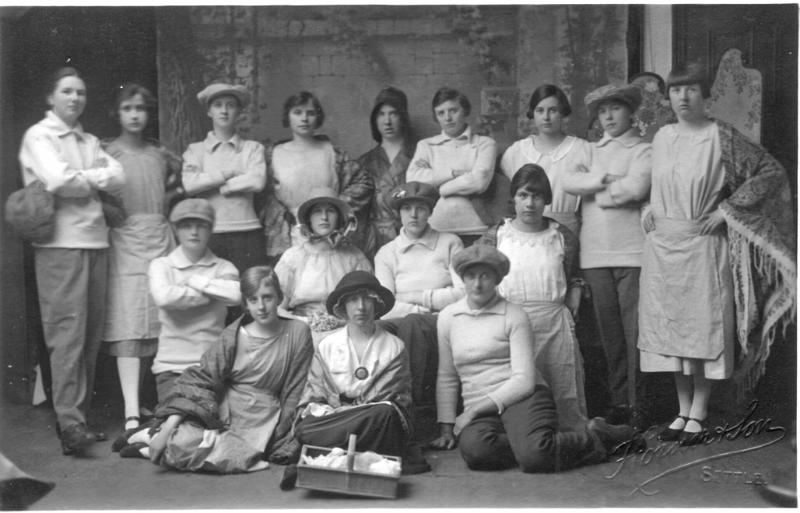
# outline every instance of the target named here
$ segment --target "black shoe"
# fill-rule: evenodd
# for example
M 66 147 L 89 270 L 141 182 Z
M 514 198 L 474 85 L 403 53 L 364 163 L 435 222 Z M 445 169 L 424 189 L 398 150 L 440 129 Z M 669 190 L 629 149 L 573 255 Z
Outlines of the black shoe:
M 699 445 L 705 441 L 707 432 L 701 420 L 689 417 L 686 421 L 686 425 L 690 421 L 695 421 L 700 425 L 701 429 L 699 432 L 692 432 L 682 431 L 679 436 L 678 439 L 680 446 L 688 446 Z
M 126 445 L 119 450 L 120 457 L 125 458 L 130 458 L 149 459 L 142 455 L 140 450 L 149 446 L 143 442 L 137 442 L 135 443 Z
M 61 430 L 60 438 L 63 455 L 78 455 L 82 454 L 84 448 L 94 442 L 94 437 L 88 430 L 85 424 L 73 424 Z
M 665 442 L 678 441 L 684 429 L 673 429 L 668 426 L 660 432 L 657 436 L 658 440 Z M 689 418 L 681 415 L 677 415 L 670 423 L 671 425 L 676 419 L 680 418 L 684 420 L 684 428 L 689 419 Z
M 595 417 L 588 422 L 586 426 L 587 430 L 595 434 L 600 439 L 608 454 L 612 454 L 621 447 L 627 444 L 632 444 L 632 452 L 637 452 L 641 449 L 641 445 L 644 440 L 638 432 L 632 427 L 628 425 L 611 425 L 603 417 Z
M 126 430 L 113 441 L 112 446 L 112 452 L 117 452 L 127 445 L 129 445 L 128 439 L 134 434 L 145 429 L 152 429 L 160 424 L 155 420 L 151 420 L 136 427 Z M 154 433 L 150 432 L 151 436 Z

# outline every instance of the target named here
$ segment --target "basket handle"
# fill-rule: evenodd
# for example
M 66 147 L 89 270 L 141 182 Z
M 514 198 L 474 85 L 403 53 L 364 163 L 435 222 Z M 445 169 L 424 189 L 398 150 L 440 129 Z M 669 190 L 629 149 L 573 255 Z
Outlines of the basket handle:
M 355 434 L 350 434 L 349 436 L 347 454 L 347 471 L 353 471 L 354 467 L 355 451 L 356 447 L 357 435 Z

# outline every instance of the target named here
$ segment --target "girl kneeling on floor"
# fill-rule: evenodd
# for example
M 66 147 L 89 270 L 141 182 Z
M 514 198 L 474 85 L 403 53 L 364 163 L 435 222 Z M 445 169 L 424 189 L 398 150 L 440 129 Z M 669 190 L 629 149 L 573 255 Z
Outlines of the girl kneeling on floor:
M 148 455 L 153 462 L 180 470 L 228 473 L 262 470 L 268 466 L 267 461 L 282 464 L 296 459 L 299 447 L 291 436 L 291 426 L 313 353 L 310 330 L 302 321 L 278 317 L 277 308 L 282 299 L 282 292 L 277 277 L 270 266 L 257 266 L 246 270 L 241 279 L 241 291 L 247 313 L 223 332 L 221 342 L 206 352 L 200 364 L 186 368 L 176 382 L 171 392 L 157 408 L 156 417 L 164 422 L 157 429 L 136 431 L 125 440 L 129 445 L 120 450 L 121 455 Z M 216 400 L 219 389 L 223 391 L 221 403 Z
M 509 271 L 510 263 L 504 254 L 489 245 L 474 245 L 454 255 L 453 266 L 465 284 L 466 297 L 444 308 L 438 317 L 439 368 L 436 392 L 440 436 L 430 443 L 434 449 L 452 449 L 458 444 L 468 467 L 474 470 L 498 470 L 518 466 L 526 473 L 554 472 L 605 461 L 619 444 L 638 441 L 634 429 L 629 426 L 611 426 L 601 418 L 592 419 L 582 430 L 558 432 L 558 415 L 552 392 L 537 376 L 533 355 L 534 337 L 529 319 L 522 307 L 504 300 L 497 292 L 497 285 Z M 457 416 L 458 389 L 463 397 L 464 411 Z

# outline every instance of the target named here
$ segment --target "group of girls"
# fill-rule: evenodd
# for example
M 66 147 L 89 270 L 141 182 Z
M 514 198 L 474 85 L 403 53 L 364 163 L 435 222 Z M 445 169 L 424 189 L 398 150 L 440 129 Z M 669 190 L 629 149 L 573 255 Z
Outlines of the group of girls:
M 56 230 L 52 241 L 36 244 L 36 271 L 45 337 L 53 368 L 53 397 L 64 454 L 72 454 L 96 434 L 86 425 L 95 359 L 102 339 L 118 363 L 125 404 L 125 447 L 177 468 L 233 471 L 263 468 L 262 458 L 283 464 L 296 460 L 298 443 L 345 444 L 338 436 L 349 429 L 360 432 L 363 448 L 408 455 L 411 403 L 426 400 L 425 380 L 437 373 L 435 397 L 441 433 L 431 447 L 448 450 L 458 443 L 470 468 L 502 468 L 516 464 L 529 472 L 550 471 L 602 460 L 616 444 L 636 435 L 626 424 L 642 397 L 635 394 L 639 355 L 643 372 L 674 372 L 680 411 L 659 437 L 691 445 L 705 429 L 711 380 L 730 378 L 737 327 L 746 340 L 756 313 L 734 311 L 735 279 L 728 261 L 759 288 L 749 289 L 761 306 L 768 291 L 789 309 L 772 310 L 772 325 L 763 327 L 766 344 L 793 311 L 794 295 L 785 291 L 794 261 L 791 208 L 780 209 L 788 199 L 785 171 L 759 147 L 706 114 L 707 76 L 695 69 L 674 69 L 665 86 L 678 123 L 661 128 L 650 151 L 630 122 L 641 98 L 633 86 L 606 86 L 586 98 L 587 107 L 600 119 L 606 134 L 596 145 L 565 133 L 571 108 L 565 93 L 553 85 L 536 88 L 527 111 L 535 133 L 508 147 L 499 163 L 509 181 L 515 214 L 504 220 L 483 194 L 496 179 L 497 144 L 469 127 L 470 103 L 464 93 L 445 87 L 436 92 L 430 109 L 442 132 L 413 144 L 406 95 L 391 87 L 379 92 L 369 122 L 377 146 L 355 161 L 317 132 L 326 118 L 319 100 L 307 91 L 290 96 L 284 104 L 283 121 L 293 138 L 265 148 L 236 134 L 236 121 L 251 97 L 243 86 L 213 83 L 197 95 L 214 126 L 204 141 L 190 145 L 180 161 L 156 142 L 143 137 L 153 96 L 141 85 L 122 86 L 114 111 L 122 134 L 106 145 L 82 130 L 78 120 L 86 103 L 86 87 L 75 69 L 64 68 L 53 79 L 46 118 L 26 132 L 20 154 L 25 183 L 40 179 L 56 198 Z M 186 194 L 207 199 L 216 214 L 209 248 L 246 272 L 241 280 L 244 314 L 198 362 L 188 365 L 158 406 L 159 428 L 139 427 L 139 361 L 158 352 L 157 310 L 148 292 L 147 270 L 152 260 L 169 254 L 174 245 L 167 220 L 169 196 L 181 180 Z M 613 399 L 618 419 L 587 419 L 582 361 L 573 330 L 585 284 L 580 269 L 594 270 L 592 284 L 598 315 L 616 317 L 600 330 L 611 371 L 623 376 Z M 738 240 L 737 257 L 752 249 L 774 264 L 780 277 L 761 275 L 729 254 L 725 223 Z M 268 389 L 270 415 L 231 415 L 230 404 Z M 127 217 L 109 228 L 100 191 L 121 196 Z M 215 390 L 229 386 L 225 409 L 196 390 Z M 649 198 L 641 226 L 629 224 Z M 625 211 L 624 218 L 602 217 L 604 208 Z M 557 447 L 573 447 L 569 461 L 559 459 Z M 460 386 L 465 410 L 455 410 Z M 264 195 L 263 210 L 255 211 L 257 195 Z M 622 259 L 613 251 L 622 239 Z M 225 459 L 230 450 L 244 459 Z M 257 265 L 276 261 L 275 270 Z

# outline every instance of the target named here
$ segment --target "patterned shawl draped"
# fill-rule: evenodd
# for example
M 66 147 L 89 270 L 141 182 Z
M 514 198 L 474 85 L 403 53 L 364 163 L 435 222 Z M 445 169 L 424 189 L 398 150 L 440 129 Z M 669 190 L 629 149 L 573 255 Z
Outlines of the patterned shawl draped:
M 771 346 L 779 333 L 785 334 L 787 327 L 796 320 L 796 236 L 791 193 L 786 172 L 777 160 L 730 125 L 717 120 L 719 131 L 723 163 L 725 167 L 725 193 L 730 195 L 719 205 L 727 224 L 731 266 L 734 280 L 737 336 L 741 347 L 741 355 L 734 377 L 739 395 L 754 388 L 763 374 Z

